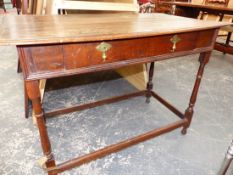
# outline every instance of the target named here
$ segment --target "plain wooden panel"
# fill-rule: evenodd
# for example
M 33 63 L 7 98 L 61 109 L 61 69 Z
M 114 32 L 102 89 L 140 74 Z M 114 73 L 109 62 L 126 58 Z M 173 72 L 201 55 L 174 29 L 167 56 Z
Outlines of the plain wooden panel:
M 170 34 L 175 32 L 178 33 L 211 29 L 228 25 L 230 23 L 221 23 L 213 21 L 208 21 L 198 20 L 163 14 L 129 14 L 121 13 L 119 14 L 96 14 L 92 15 L 86 14 L 79 15 L 45 16 L 21 15 L 17 16 L 10 15 L 0 16 L 0 21 L 2 21 L 2 26 L 0 29 L 0 45 L 20 45 L 35 44 L 79 42 L 88 42 L 109 40 L 137 38 Z

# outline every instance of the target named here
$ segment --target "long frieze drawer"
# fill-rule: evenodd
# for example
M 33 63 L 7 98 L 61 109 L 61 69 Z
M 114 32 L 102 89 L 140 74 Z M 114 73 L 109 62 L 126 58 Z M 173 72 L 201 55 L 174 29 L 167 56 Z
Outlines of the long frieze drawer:
M 132 39 L 118 40 L 108 41 L 92 42 L 78 43 L 62 44 L 46 45 L 37 45 L 29 47 L 25 47 L 24 50 L 25 57 L 24 57 L 29 64 L 28 71 L 32 73 L 55 72 L 63 70 L 70 70 L 78 68 L 87 67 L 109 63 L 127 60 L 131 59 L 155 56 L 177 52 L 187 51 L 192 50 L 196 48 L 201 48 L 211 46 L 212 40 L 210 39 L 214 36 L 214 32 L 210 30 L 205 31 L 179 34 L 160 36 L 149 37 Z
M 145 38 L 141 38 L 122 40 L 110 41 L 98 42 L 84 43 L 66 44 L 63 46 L 65 66 L 66 69 L 72 69 L 84 67 L 121 61 L 138 58 L 148 57 L 166 54 L 168 53 L 192 50 L 196 48 L 207 47 L 211 45 L 211 39 L 214 33 L 209 31 L 204 31 L 202 32 L 193 32 L 190 36 L 190 33 L 186 33 L 173 35 L 159 36 Z

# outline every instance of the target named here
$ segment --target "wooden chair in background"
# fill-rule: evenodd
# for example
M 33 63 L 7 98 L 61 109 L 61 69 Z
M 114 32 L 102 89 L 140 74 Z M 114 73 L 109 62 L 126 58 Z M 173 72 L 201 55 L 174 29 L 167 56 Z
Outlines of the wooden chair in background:
M 230 42 L 232 42 L 231 38 L 232 36 L 233 28 L 232 24 L 231 26 L 226 26 L 221 28 L 221 32 L 222 31 L 228 32 L 227 33 L 226 37 L 227 35 L 226 40 L 226 42 L 225 40 L 224 46 L 228 47 L 230 44 Z M 233 23 L 233 16 L 230 20 L 231 23 Z M 232 55 L 233 53 L 233 52 L 231 53 Z
M 226 47 L 230 45 L 232 33 L 233 31 L 233 26 L 225 26 L 220 29 L 219 37 L 226 37 L 226 39 L 224 43 L 218 43 L 217 46 L 219 49 L 220 47 L 223 48 L 218 50 L 223 50 L 223 54 L 224 52 L 225 54 L 224 50 L 226 50 Z M 209 15 L 213 15 L 217 18 L 214 19 L 217 21 L 221 21 L 226 18 L 228 19 L 228 21 L 232 23 L 233 21 L 233 16 L 229 15 L 225 15 L 222 13 L 215 12 L 211 12 L 211 14 L 206 13 L 208 12 L 202 11 L 200 15 L 200 19 L 207 19 Z M 203 0 L 203 4 L 211 6 L 226 7 L 228 7 L 229 1 L 230 0 Z M 233 50 L 232 53 L 230 54 L 233 54 Z
M 209 5 L 223 7 L 227 7 L 229 2 L 229 0 L 203 0 L 203 4 L 205 5 Z M 213 13 L 211 14 L 216 15 L 220 18 L 217 20 L 221 21 L 223 20 L 224 14 L 216 12 L 217 13 Z M 204 19 L 204 17 L 208 15 L 208 13 L 204 11 L 200 13 L 202 14 L 201 15 L 200 19 Z

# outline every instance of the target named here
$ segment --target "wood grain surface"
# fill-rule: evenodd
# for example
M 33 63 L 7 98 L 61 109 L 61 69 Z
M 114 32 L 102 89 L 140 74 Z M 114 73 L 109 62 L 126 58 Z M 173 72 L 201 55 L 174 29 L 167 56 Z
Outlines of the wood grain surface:
M 0 33 L 0 45 L 28 45 L 35 44 L 58 43 L 83 42 L 131 38 L 152 36 L 185 32 L 216 28 L 222 26 L 228 25 L 230 23 L 223 22 L 223 23 L 211 21 L 202 21 L 163 14 L 133 14 L 127 13 L 113 14 L 92 14 L 90 15 L 86 14 L 63 16 L 33 16 L 29 15 L 13 16 L 1 16 L 0 19 L 1 24 Z

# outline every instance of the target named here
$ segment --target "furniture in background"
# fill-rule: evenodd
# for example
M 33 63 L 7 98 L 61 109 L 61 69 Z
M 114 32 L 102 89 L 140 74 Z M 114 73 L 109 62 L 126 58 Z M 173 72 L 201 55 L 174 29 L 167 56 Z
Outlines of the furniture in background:
M 155 4 L 154 0 L 138 0 L 138 1 L 140 8 L 139 12 L 142 13 L 153 13 L 155 10 Z
M 0 9 L 1 7 L 4 11 L 5 13 L 6 11 L 5 5 L 3 0 L 0 0 Z
M 231 45 L 230 46 L 230 42 L 232 42 L 231 38 L 233 30 L 233 26 L 231 26 L 233 25 L 225 26 L 220 29 L 227 32 L 227 36 L 226 34 L 227 37 L 225 43 L 216 43 L 215 48 L 215 49 L 220 51 L 224 53 L 232 54 L 233 56 L 233 49 Z M 231 18 L 231 23 L 233 23 L 233 18 Z
M 203 0 L 203 4 L 208 5 L 214 5 L 226 7 L 228 6 L 229 0 Z
M 166 4 L 175 5 L 175 9 L 174 14 L 179 16 L 183 16 L 193 18 L 198 18 L 199 14 L 204 11 L 205 12 L 209 14 L 218 14 L 229 15 L 233 15 L 233 8 L 216 6 L 210 5 L 198 4 L 194 3 L 176 2 L 165 2 Z M 229 25 L 221 28 L 221 30 L 225 30 L 230 33 L 227 38 L 226 41 L 226 43 L 222 43 L 216 42 L 215 47 L 215 49 L 224 53 L 233 54 L 233 47 L 229 45 L 230 37 L 232 30 L 233 30 L 231 25 Z
M 170 14 L 172 13 L 172 9 L 174 7 L 170 4 L 164 3 L 165 2 L 171 2 L 171 0 L 155 0 L 155 12 L 159 13 L 163 13 Z M 179 0 L 179 2 L 188 2 L 188 0 Z
M 17 47 L 23 72 L 27 93 L 32 102 L 39 131 L 42 149 L 44 154 L 42 166 L 49 175 L 55 175 L 64 171 L 81 165 L 94 160 L 155 137 L 172 131 L 178 128 L 182 128 L 182 134 L 186 134 L 187 130 L 191 123 L 198 91 L 205 67 L 209 60 L 219 28 L 228 24 L 209 21 L 201 21 L 188 19 L 170 15 L 160 14 L 134 14 L 101 14 L 87 15 L 87 14 L 67 16 L 35 16 L 31 15 L 5 16 L 0 16 L 0 20 L 3 21 L 4 29 L 0 28 L 0 45 L 17 45 Z M 46 126 L 45 119 L 52 116 L 81 110 L 132 98 L 132 97 L 145 96 L 146 102 L 149 103 L 152 96 L 156 99 L 180 119 L 169 124 L 145 133 L 95 151 L 90 153 L 56 165 L 51 146 Z M 39 80 L 94 72 L 119 68 L 143 63 L 150 63 L 149 78 L 146 89 L 128 94 L 98 101 L 62 109 L 58 109 L 53 111 L 44 111 L 39 87 Z M 152 90 L 153 84 L 154 62 L 155 62 L 192 54 L 200 54 L 199 60 L 200 64 L 196 77 L 193 89 L 187 109 L 183 112 L 180 111 Z M 178 20 L 180 25 L 174 25 Z
M 137 0 L 107 0 L 109 1 L 103 0 L 97 0 L 93 1 L 87 0 L 74 1 L 66 0 L 52 0 L 50 3 L 50 7 L 51 9 L 50 14 L 57 14 L 59 10 L 65 9 L 66 10 L 99 10 L 104 11 L 102 10 L 109 11 L 128 11 L 137 12 L 139 11 L 139 7 L 137 3 Z
M 224 159 L 222 165 L 218 174 L 219 175 L 232 175 L 233 173 L 233 163 L 232 165 L 233 157 L 233 140 L 232 142 L 228 149 Z
M 207 12 L 209 14 L 217 14 L 232 15 L 233 13 L 233 8 L 227 7 L 223 7 L 211 5 L 206 5 L 197 3 L 179 2 L 162 2 L 165 4 L 175 5 L 175 9 L 174 13 L 175 15 L 187 17 L 192 18 L 198 18 L 199 14 L 203 11 Z
M 17 9 L 17 13 L 20 14 L 21 12 L 21 5 L 22 7 L 21 3 L 22 4 L 21 0 L 14 0 L 12 1 L 13 7 Z
M 19 11 L 23 13 L 21 14 L 38 14 L 38 15 L 42 14 L 42 10 L 44 9 L 44 5 L 45 6 L 47 1 L 49 2 L 50 0 L 16 0 L 16 6 L 18 10 Z
M 209 6 L 223 7 L 227 7 L 229 2 L 229 0 L 203 0 L 203 4 Z M 219 19 L 217 20 L 221 21 L 223 20 L 224 14 L 218 11 L 215 12 L 217 13 L 211 13 L 217 16 L 219 16 Z M 203 11 L 202 10 L 200 19 L 203 19 L 205 15 L 209 14 L 208 13 L 207 11 Z
M 0 0 L 0 9 L 1 7 L 4 11 L 5 13 L 6 11 L 7 6 L 8 6 L 12 7 L 12 0 Z M 10 7 L 8 7 L 8 8 L 9 8 Z
M 212 6 L 223 7 L 227 7 L 229 3 L 229 0 L 203 0 L 203 4 L 205 5 Z M 221 27 L 221 31 L 224 31 L 228 33 L 225 35 L 226 34 L 222 35 L 218 35 L 221 36 L 226 36 L 226 40 L 224 44 L 226 48 L 228 46 L 229 46 L 232 33 L 233 29 L 232 26 L 226 26 L 222 28 Z M 212 13 L 209 15 L 213 15 L 217 16 L 217 19 L 215 20 L 222 21 L 225 16 L 226 18 L 226 14 L 222 13 L 218 11 L 214 12 L 216 13 Z M 203 19 L 205 15 L 208 16 L 208 12 L 204 11 L 202 11 L 200 17 L 200 19 Z M 233 16 L 228 16 L 230 22 L 232 22 L 232 18 Z M 219 47 L 223 44 L 218 44 L 219 46 L 217 47 Z

